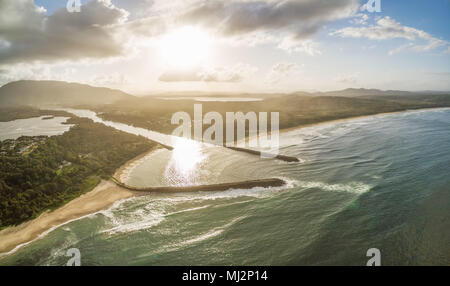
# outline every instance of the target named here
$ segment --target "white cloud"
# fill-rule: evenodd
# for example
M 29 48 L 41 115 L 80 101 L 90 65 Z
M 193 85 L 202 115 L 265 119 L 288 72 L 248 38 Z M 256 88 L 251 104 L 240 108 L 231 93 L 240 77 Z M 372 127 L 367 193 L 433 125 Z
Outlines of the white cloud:
M 350 21 L 351 24 L 360 25 L 366 25 L 368 23 L 369 17 L 367 14 L 359 13 L 357 14 L 355 14 L 354 17 L 351 18 Z
M 269 83 L 276 83 L 287 80 L 294 76 L 298 75 L 301 69 L 301 68 L 298 64 L 290 62 L 281 62 L 272 66 L 272 67 L 266 77 L 266 81 Z
M 406 49 L 417 52 L 423 52 L 433 50 L 439 47 L 449 45 L 448 42 L 434 37 L 425 31 L 406 26 L 403 25 L 391 18 L 387 16 L 378 20 L 375 25 L 364 27 L 346 27 L 330 34 L 342 37 L 363 38 L 367 38 L 373 40 L 383 40 L 399 38 L 408 40 L 410 43 L 397 48 L 389 52 L 389 54 L 394 54 Z
M 354 72 L 356 73 L 348 74 L 341 74 L 335 77 L 334 80 L 336 82 L 341 84 L 345 84 L 346 86 L 351 85 L 355 85 L 358 81 L 360 74 L 359 72 Z
M 130 81 L 127 76 L 121 73 L 115 72 L 114 73 L 108 74 L 103 74 L 97 75 L 91 78 L 89 82 L 93 85 L 98 86 L 121 86 L 126 85 L 130 83 Z
M 44 64 L 16 64 L 14 65 L 8 65 L 0 67 L 0 84 L 2 84 L 13 81 L 18 80 L 50 80 L 69 81 L 73 81 L 73 77 L 76 73 L 76 69 L 61 66 Z
M 302 52 L 307 54 L 311 56 L 319 55 L 322 53 L 321 52 L 318 48 L 318 43 L 317 43 L 312 40 L 302 40 L 300 41 L 295 39 L 289 38 L 283 38 L 278 46 L 278 48 L 285 50 L 289 52 Z
M 159 78 L 160 81 L 165 82 L 224 82 L 233 83 L 240 82 L 257 71 L 257 68 L 247 64 L 238 63 L 232 66 L 225 67 L 205 68 L 199 68 L 188 70 L 182 70 L 168 71 L 162 74 Z

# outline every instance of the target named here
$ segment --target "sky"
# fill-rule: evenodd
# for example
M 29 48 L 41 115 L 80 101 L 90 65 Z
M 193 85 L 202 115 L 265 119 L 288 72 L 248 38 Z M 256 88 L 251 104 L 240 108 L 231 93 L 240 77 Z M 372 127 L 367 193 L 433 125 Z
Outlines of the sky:
M 374 11 L 375 3 L 367 9 L 367 0 L 103 0 L 81 0 L 80 12 L 67 8 L 68 2 L 78 2 L 73 0 L 0 0 L 0 85 L 20 79 L 69 81 L 120 89 L 138 95 L 179 91 L 232 92 L 258 93 L 337 90 L 348 88 L 375 88 L 385 90 L 450 90 L 450 0 L 379 0 L 381 11 Z

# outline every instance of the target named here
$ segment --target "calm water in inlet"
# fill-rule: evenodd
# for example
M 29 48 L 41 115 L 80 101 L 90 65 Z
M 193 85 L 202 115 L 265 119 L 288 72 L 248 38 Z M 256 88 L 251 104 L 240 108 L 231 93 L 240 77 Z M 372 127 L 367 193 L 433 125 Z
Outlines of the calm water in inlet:
M 59 135 L 69 130 L 72 125 L 68 124 L 63 124 L 69 117 L 56 117 L 49 119 L 42 119 L 47 116 L 42 116 L 33 118 L 21 119 L 5 122 L 0 122 L 0 141 L 8 139 L 16 139 L 22 136 L 38 136 L 43 135 L 48 136 Z
M 368 259 L 365 254 L 369 248 L 380 248 L 382 265 L 450 264 L 450 108 L 369 117 L 318 125 L 282 134 L 280 140 L 282 154 L 299 157 L 300 163 L 287 163 L 215 147 L 181 144 L 172 152 L 165 150 L 157 151 L 129 169 L 127 183 L 138 186 L 155 185 L 176 185 L 219 182 L 256 178 L 279 177 L 287 180 L 288 186 L 280 188 L 256 188 L 249 190 L 232 190 L 224 192 L 172 194 L 156 194 L 119 201 L 111 208 L 64 225 L 8 256 L 1 258 L 0 264 L 39 265 L 65 265 L 68 259 L 65 255 L 67 249 L 75 247 L 81 250 L 81 265 L 358 265 L 365 265 Z M 131 132 L 136 130 L 122 125 L 115 125 L 121 126 Z M 89 118 L 95 115 L 84 112 Z M 161 136 L 150 132 L 149 136 Z

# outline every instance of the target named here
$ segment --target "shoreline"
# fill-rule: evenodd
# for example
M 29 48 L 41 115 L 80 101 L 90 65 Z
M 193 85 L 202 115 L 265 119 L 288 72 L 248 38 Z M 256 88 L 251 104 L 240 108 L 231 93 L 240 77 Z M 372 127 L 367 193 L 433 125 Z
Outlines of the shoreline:
M 352 120 L 374 117 L 379 117 L 389 115 L 405 113 L 417 111 L 423 111 L 441 109 L 450 109 L 450 107 L 444 107 L 429 107 L 425 108 L 409 109 L 397 111 L 377 113 L 364 115 L 353 116 L 342 118 L 329 120 L 303 124 L 291 127 L 281 129 L 277 132 L 280 134 L 297 131 L 304 128 L 308 128 L 326 124 L 343 123 Z M 230 149 L 240 152 L 261 156 L 262 151 L 251 149 L 247 147 L 243 148 L 222 146 Z M 298 158 L 289 156 L 282 155 L 278 154 L 278 155 L 272 157 L 272 159 L 277 159 L 288 162 L 299 162 Z M 251 137 L 247 136 L 240 141 L 244 140 L 246 143 L 259 137 L 258 135 Z M 266 132 L 268 137 L 271 135 L 271 131 L 269 130 Z
M 140 193 L 123 188 L 110 181 L 103 180 L 93 189 L 72 200 L 63 206 L 51 212 L 47 210 L 36 218 L 16 226 L 10 226 L 0 231 L 0 259 L 9 255 L 26 245 L 44 236 L 59 227 L 70 222 L 109 208 L 117 201 L 141 195 Z M 160 148 L 156 147 L 128 161 L 116 170 L 113 176 L 127 176 L 131 168 L 144 158 Z
M 44 236 L 58 227 L 70 222 L 105 209 L 113 205 L 116 201 L 129 198 L 137 195 L 133 192 L 120 187 L 109 181 L 102 180 L 93 190 L 82 195 L 74 199 L 63 206 L 51 212 L 47 211 L 43 213 L 35 219 L 25 222 L 17 226 L 8 227 L 0 232 L 0 258 L 13 253 L 20 248 Z
M 117 169 L 112 176 L 113 177 L 117 178 L 122 182 L 126 182 L 129 176 L 129 175 L 133 169 L 149 156 L 150 156 L 155 152 L 164 148 L 157 145 L 156 146 L 152 148 L 148 151 L 141 154 L 131 159 Z
M 427 108 L 409 109 L 398 111 L 386 112 L 355 116 L 347 117 L 343 118 L 317 122 L 313 123 L 309 123 L 292 127 L 285 128 L 280 130 L 280 134 L 298 130 L 304 128 L 312 127 L 318 125 L 333 123 L 342 123 L 350 120 L 367 118 L 372 117 L 378 117 L 387 115 L 391 115 L 411 112 L 418 111 L 423 111 L 441 109 L 450 109 L 450 107 L 431 107 Z M 269 134 L 270 136 L 270 132 L 266 132 Z
M 70 222 L 98 212 L 112 206 L 117 201 L 137 196 L 145 195 L 145 193 L 134 191 L 118 186 L 114 182 L 102 180 L 94 189 L 74 199 L 63 206 L 51 212 L 47 211 L 43 213 L 38 217 L 32 220 L 23 223 L 17 226 L 8 227 L 0 231 L 0 259 L 9 255 L 26 245 L 44 236 L 53 230 L 65 224 Z M 342 122 L 355 119 L 402 113 L 413 111 L 440 109 L 450 107 L 438 107 L 436 108 L 424 108 L 364 115 L 326 121 L 301 125 L 280 130 L 280 134 L 318 125 L 323 124 Z M 157 146 L 142 154 L 128 161 L 117 169 L 113 176 L 124 182 L 123 177 L 128 177 L 133 168 L 148 156 L 161 148 Z

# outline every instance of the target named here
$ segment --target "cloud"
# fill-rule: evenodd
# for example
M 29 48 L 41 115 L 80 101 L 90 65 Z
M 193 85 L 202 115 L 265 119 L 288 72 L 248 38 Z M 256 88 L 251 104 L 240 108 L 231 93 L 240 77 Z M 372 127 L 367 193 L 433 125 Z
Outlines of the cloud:
M 350 23 L 352 24 L 359 25 L 366 25 L 368 20 L 369 20 L 369 16 L 367 14 L 359 13 L 357 15 L 356 13 L 352 19 L 350 19 Z
M 201 25 L 207 28 L 216 30 L 216 33 L 226 37 L 240 39 L 243 35 L 266 40 L 270 42 L 283 42 L 277 47 L 290 51 L 305 52 L 309 54 L 319 54 L 312 49 L 311 41 L 305 41 L 315 34 L 327 23 L 339 19 L 350 17 L 359 10 L 359 0 L 314 0 L 262 1 L 240 1 L 218 0 L 216 1 L 201 1 L 186 8 L 187 12 L 178 16 L 178 21 L 195 25 Z
M 267 82 L 270 83 L 276 83 L 284 80 L 289 78 L 290 77 L 294 74 L 299 72 L 300 71 L 300 67 L 298 64 L 289 62 L 283 62 L 273 65 L 271 69 L 267 75 Z
M 74 60 L 90 58 L 103 58 L 121 55 L 124 50 L 124 41 L 118 37 L 116 27 L 127 19 L 128 14 L 125 10 L 119 9 L 111 4 L 110 0 L 97 0 L 91 1 L 84 5 L 79 13 L 70 13 L 64 8 L 57 10 L 48 17 L 44 8 L 36 6 L 32 0 L 0 0 L 0 61 L 4 64 L 19 63 L 35 61 L 42 61 L 49 62 L 61 60 Z
M 309 38 L 318 32 L 322 26 L 333 20 L 350 17 L 358 11 L 359 0 L 236 0 L 232 1 L 226 0 L 207 1 L 201 0 L 185 0 L 165 1 L 157 0 L 133 1 L 116 0 L 114 6 L 110 0 L 92 0 L 83 5 L 80 13 L 70 13 L 64 8 L 56 10 L 48 16 L 45 9 L 36 5 L 33 0 L 0 0 L 0 60 L 2 64 L 38 62 L 57 62 L 63 60 L 76 61 L 82 59 L 102 59 L 126 55 L 133 45 L 129 45 L 131 40 L 159 36 L 171 27 L 182 25 L 200 25 L 213 30 L 215 34 L 238 42 L 251 44 L 270 43 L 289 52 L 301 52 L 311 55 L 321 54 L 314 42 Z M 117 6 L 127 8 L 130 12 Z
M 349 74 L 341 74 L 334 78 L 334 81 L 338 83 L 349 85 L 353 85 L 357 83 L 360 75 L 359 71 L 355 73 Z
M 446 41 L 436 38 L 424 31 L 403 25 L 391 18 L 387 16 L 378 20 L 375 25 L 364 27 L 347 27 L 336 31 L 330 34 L 342 37 L 361 38 L 365 38 L 373 40 L 383 40 L 399 38 L 408 40 L 411 43 L 399 47 L 389 52 L 391 55 L 406 49 L 418 52 L 423 52 L 432 50 L 450 44 Z M 423 43 L 419 45 L 418 41 L 422 41 Z
M 168 71 L 164 73 L 159 77 L 159 81 L 166 82 L 223 82 L 232 83 L 241 82 L 243 79 L 257 71 L 257 68 L 256 68 L 247 64 L 240 63 L 233 66 L 227 67 L 218 67 L 210 69 L 200 68 L 190 70 L 176 71 Z
M 65 67 L 61 65 L 55 65 L 41 64 L 37 65 L 29 64 L 17 64 L 9 66 L 9 65 L 0 67 L 0 85 L 2 84 L 20 79 L 27 80 L 50 80 L 71 81 L 76 72 L 76 68 L 71 68 Z
M 91 84 L 97 86 L 120 86 L 125 85 L 130 83 L 130 80 L 124 74 L 116 72 L 109 74 L 103 74 L 97 75 L 91 78 L 89 82 Z
M 278 48 L 282 49 L 290 53 L 293 52 L 302 52 L 312 56 L 321 54 L 321 52 L 318 48 L 318 44 L 317 43 L 313 41 L 308 39 L 306 40 L 299 40 L 288 37 L 284 37 L 281 41 L 278 46 Z
M 129 13 L 129 19 L 132 20 L 136 19 L 145 18 L 147 17 L 149 13 L 151 13 L 154 8 L 154 0 L 113 0 L 113 2 L 115 6 L 125 10 Z
M 254 32 L 260 30 L 269 30 L 278 31 L 282 29 L 289 29 L 297 38 L 304 38 L 316 33 L 324 23 L 337 19 L 348 17 L 357 10 L 359 1 L 349 0 L 337 0 L 333 1 L 325 0 L 272 1 L 240 1 L 219 0 L 215 1 L 202 1 L 193 7 L 180 18 L 185 21 L 192 23 L 202 24 L 209 27 L 218 27 L 221 32 L 226 35 L 233 35 Z

